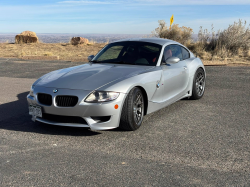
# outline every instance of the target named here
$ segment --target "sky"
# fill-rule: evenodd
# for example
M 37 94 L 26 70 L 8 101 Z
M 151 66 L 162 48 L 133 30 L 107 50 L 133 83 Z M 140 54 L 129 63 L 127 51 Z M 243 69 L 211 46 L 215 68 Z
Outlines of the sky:
M 222 30 L 240 19 L 245 20 L 250 24 L 250 0 L 0 0 L 0 33 L 19 33 L 26 30 L 30 30 L 39 33 L 63 33 L 102 34 L 150 34 L 154 29 L 158 27 L 158 20 L 165 20 L 169 26 L 170 18 L 174 14 L 174 24 L 178 24 L 181 26 L 191 27 L 196 35 L 198 33 L 200 26 L 206 29 L 210 30 L 213 23 L 214 30 Z

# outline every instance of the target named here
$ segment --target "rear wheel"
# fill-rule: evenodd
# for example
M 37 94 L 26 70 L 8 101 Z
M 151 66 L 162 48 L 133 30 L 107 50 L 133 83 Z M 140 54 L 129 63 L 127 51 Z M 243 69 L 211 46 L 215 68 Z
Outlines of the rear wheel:
M 193 81 L 192 96 L 189 98 L 192 99 L 196 100 L 202 98 L 203 94 L 204 96 L 205 86 L 205 73 L 203 69 L 201 68 L 200 68 L 196 71 Z
M 143 95 L 140 89 L 136 87 L 130 91 L 125 100 L 122 110 L 119 127 L 124 130 L 133 131 L 137 129 L 141 126 L 143 120 L 144 112 L 144 100 Z

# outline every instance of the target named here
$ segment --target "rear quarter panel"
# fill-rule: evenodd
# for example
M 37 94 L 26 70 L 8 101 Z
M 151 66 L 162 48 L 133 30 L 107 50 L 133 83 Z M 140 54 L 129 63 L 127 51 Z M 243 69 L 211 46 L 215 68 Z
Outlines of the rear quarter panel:
M 189 73 L 190 77 L 193 77 L 195 74 L 197 70 L 197 69 L 202 68 L 203 68 L 205 72 L 205 68 L 202 62 L 199 58 L 195 57 L 191 57 L 190 59 L 186 60 L 187 65 L 189 70 Z

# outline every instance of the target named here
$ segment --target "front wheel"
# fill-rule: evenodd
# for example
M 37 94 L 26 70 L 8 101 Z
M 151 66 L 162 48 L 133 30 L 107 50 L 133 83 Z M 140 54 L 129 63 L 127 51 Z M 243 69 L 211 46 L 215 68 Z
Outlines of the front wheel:
M 202 98 L 203 94 L 204 96 L 205 86 L 205 73 L 203 69 L 201 68 L 199 68 L 196 72 L 194 76 L 193 82 L 192 95 L 190 98 L 196 100 Z
M 143 95 L 140 89 L 136 87 L 130 91 L 125 100 L 122 110 L 119 127 L 124 130 L 134 131 L 140 127 L 142 123 L 144 114 L 144 100 Z

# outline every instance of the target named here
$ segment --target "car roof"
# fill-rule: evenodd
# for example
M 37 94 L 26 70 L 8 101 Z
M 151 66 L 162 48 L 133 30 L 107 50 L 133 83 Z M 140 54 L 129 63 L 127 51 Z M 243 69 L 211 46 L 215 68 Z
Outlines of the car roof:
M 169 44 L 179 44 L 179 43 L 172 40 L 159 38 L 130 38 L 132 39 L 127 39 L 119 40 L 114 42 L 110 42 L 113 43 L 120 42 L 131 41 L 135 41 L 146 42 L 158 44 L 164 46 L 162 45 Z

